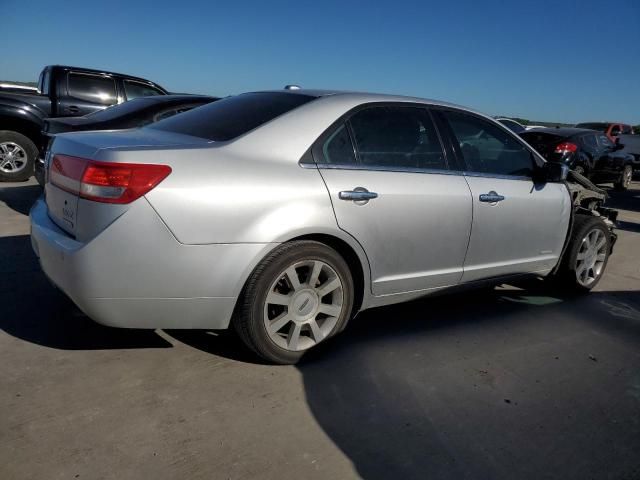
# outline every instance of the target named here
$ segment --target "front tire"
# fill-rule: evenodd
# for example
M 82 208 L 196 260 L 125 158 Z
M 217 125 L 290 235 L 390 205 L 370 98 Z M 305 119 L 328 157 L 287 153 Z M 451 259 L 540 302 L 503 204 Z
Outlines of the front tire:
M 611 249 L 611 237 L 608 227 L 600 217 L 585 215 L 576 215 L 570 241 L 558 272 L 557 277 L 560 286 L 567 290 L 578 293 L 586 293 L 596 286 L 602 277 L 606 267 Z
M 629 188 L 633 175 L 633 169 L 631 165 L 626 165 L 624 168 L 618 181 L 614 183 L 614 188 L 619 191 L 625 191 Z
M 35 160 L 38 154 L 38 150 L 36 146 L 28 137 L 16 132 L 5 130 L 0 131 L 0 181 L 10 182 L 27 181 L 33 174 Z
M 296 241 L 281 245 L 272 252 L 255 268 L 244 288 L 232 320 L 233 326 L 244 343 L 257 354 L 268 362 L 279 364 L 292 364 L 297 362 L 305 352 L 340 331 L 350 318 L 353 305 L 354 293 L 353 281 L 348 265 L 336 251 L 321 243 L 313 241 Z

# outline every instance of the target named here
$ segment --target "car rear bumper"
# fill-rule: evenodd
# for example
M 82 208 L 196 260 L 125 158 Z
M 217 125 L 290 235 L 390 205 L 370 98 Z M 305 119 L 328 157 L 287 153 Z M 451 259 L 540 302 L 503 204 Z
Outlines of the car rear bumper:
M 233 244 L 185 245 L 178 242 L 144 198 L 132 204 L 131 208 L 93 239 L 85 243 L 78 242 L 61 229 L 49 218 L 45 201 L 41 197 L 30 211 L 32 246 L 47 277 L 77 304 L 81 310 L 96 322 L 113 327 L 134 328 L 187 328 L 220 329 L 228 328 L 236 300 L 248 275 L 273 244 Z

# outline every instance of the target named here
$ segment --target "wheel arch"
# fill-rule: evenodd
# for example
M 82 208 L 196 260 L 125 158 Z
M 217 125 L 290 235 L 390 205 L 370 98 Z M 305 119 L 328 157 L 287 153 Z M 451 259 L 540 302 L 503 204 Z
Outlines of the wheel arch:
M 242 280 L 237 289 L 236 310 L 242 299 L 242 293 L 254 270 L 275 248 L 287 243 L 306 240 L 316 241 L 336 250 L 345 260 L 353 276 L 354 284 L 354 305 L 352 311 L 352 316 L 368 306 L 371 295 L 370 270 L 368 260 L 364 251 L 354 239 L 349 240 L 330 233 L 304 232 L 272 244 L 272 247 L 262 251 L 259 258 L 253 260 L 250 266 L 242 276 Z
M 9 131 L 19 133 L 27 137 L 39 148 L 42 136 L 41 131 L 41 125 L 28 118 L 22 118 L 12 115 L 8 115 L 4 113 L 0 112 L 0 131 Z
M 358 313 L 363 305 L 365 293 L 369 285 L 368 279 L 370 278 L 369 273 L 368 262 L 365 256 L 366 266 L 366 271 L 361 257 L 352 246 L 346 241 L 336 236 L 322 233 L 302 235 L 291 239 L 288 242 L 307 240 L 317 241 L 330 247 L 337 251 L 343 258 L 346 262 L 352 274 L 354 285 L 354 302 L 352 315 Z

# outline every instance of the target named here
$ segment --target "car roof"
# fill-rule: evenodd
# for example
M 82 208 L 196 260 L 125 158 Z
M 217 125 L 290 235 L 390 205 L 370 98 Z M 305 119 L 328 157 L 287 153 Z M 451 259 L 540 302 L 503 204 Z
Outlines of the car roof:
M 362 92 L 356 91 L 334 90 L 312 89 L 301 89 L 265 90 L 267 91 L 249 92 L 252 93 L 271 93 L 275 92 L 296 95 L 305 95 L 318 98 L 332 96 L 334 97 L 339 96 L 349 102 L 360 103 L 387 102 L 402 102 L 421 103 L 426 105 L 430 105 L 448 107 L 464 110 L 486 116 L 482 113 L 461 105 L 434 99 L 428 99 L 424 98 L 390 94 Z
M 547 127 L 541 128 L 540 127 L 521 133 L 526 134 L 530 134 L 543 133 L 550 134 L 567 137 L 583 134 L 589 134 L 602 133 L 601 131 L 583 128 L 567 127 L 556 128 L 552 127 Z
M 176 94 L 171 94 L 167 95 L 157 95 L 141 97 L 138 97 L 132 100 L 138 100 L 142 99 L 146 100 L 150 103 L 169 103 L 175 101 L 191 101 L 196 102 L 200 100 L 208 101 L 209 100 L 218 100 L 219 97 L 204 95 Z
M 605 126 L 608 128 L 612 126 L 613 125 L 621 125 L 625 127 L 629 127 L 632 125 L 629 123 L 623 122 L 619 122 L 613 121 L 615 122 L 605 121 L 596 121 L 592 122 L 580 122 L 575 125 L 579 125 L 592 124 Z
M 66 65 L 61 65 L 55 64 L 46 66 L 45 68 L 54 68 L 73 71 L 82 72 L 93 74 L 104 75 L 108 75 L 121 77 L 125 77 L 129 79 L 149 84 L 160 87 L 157 83 L 144 78 L 132 75 L 119 73 L 106 70 L 93 69 L 84 67 L 77 67 Z

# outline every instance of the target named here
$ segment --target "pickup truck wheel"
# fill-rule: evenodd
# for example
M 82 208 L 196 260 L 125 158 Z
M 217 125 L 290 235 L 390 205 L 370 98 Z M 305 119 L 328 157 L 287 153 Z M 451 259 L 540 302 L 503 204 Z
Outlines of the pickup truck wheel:
M 614 183 L 614 188 L 619 191 L 625 191 L 629 188 L 633 175 L 633 169 L 631 165 L 626 165 L 618 181 Z
M 570 242 L 558 272 L 559 285 L 567 290 L 580 293 L 590 291 L 600 280 L 606 268 L 611 248 L 610 232 L 607 226 L 600 217 L 585 215 L 576 215 Z
M 354 298 L 353 280 L 348 265 L 336 251 L 321 243 L 313 241 L 296 241 L 281 245 L 266 257 L 256 268 L 245 285 L 234 314 L 233 326 L 244 343 L 261 357 L 271 363 L 282 364 L 296 363 L 306 351 L 339 332 L 350 317 Z
M 19 133 L 5 130 L 0 132 L 0 181 L 25 181 L 29 179 L 33 173 L 34 165 L 35 160 L 38 154 L 38 150 L 35 144 L 27 137 Z

